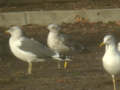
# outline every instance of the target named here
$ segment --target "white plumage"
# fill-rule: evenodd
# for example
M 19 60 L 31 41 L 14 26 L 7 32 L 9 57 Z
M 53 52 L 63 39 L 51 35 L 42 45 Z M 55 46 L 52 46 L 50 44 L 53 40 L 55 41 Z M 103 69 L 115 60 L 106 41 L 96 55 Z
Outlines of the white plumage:
M 60 33 L 61 28 L 59 28 L 61 27 L 56 24 L 52 24 L 48 25 L 49 32 L 47 42 L 49 48 L 57 54 L 54 56 L 60 57 L 60 54 L 71 52 L 70 51 L 71 48 L 70 45 L 68 45 L 67 41 L 63 34 Z M 64 66 L 66 69 L 67 65 L 67 62 L 65 62 Z M 67 61 L 71 60 L 69 58 L 65 58 L 65 61 L 69 60 Z M 60 64 L 58 62 L 58 68 L 60 68 Z
M 55 53 L 48 48 L 46 47 L 42 44 L 38 42 L 33 39 L 30 39 L 24 36 L 22 30 L 17 26 L 13 26 L 15 27 L 11 27 L 8 31 L 5 32 L 10 33 L 11 36 L 9 40 L 9 45 L 12 52 L 16 57 L 28 63 L 29 65 L 28 70 L 28 74 L 31 74 L 32 70 L 32 62 L 38 62 L 45 61 L 47 59 L 52 57 L 52 58 L 57 59 L 61 59 L 57 57 L 53 57 L 54 55 Z
M 112 35 L 106 35 L 104 38 L 103 43 L 101 45 L 105 44 L 105 53 L 103 57 L 103 66 L 106 71 L 110 74 L 112 75 L 114 87 L 114 90 L 116 90 L 115 78 L 115 74 L 116 75 L 120 73 L 120 51 L 118 50 L 118 46 L 115 39 Z

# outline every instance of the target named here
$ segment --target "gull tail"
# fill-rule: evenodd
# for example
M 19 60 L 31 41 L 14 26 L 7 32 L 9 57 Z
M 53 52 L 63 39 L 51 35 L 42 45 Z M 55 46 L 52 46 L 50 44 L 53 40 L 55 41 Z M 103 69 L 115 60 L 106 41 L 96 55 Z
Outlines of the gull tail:
M 51 57 L 54 59 L 60 61 L 72 61 L 70 57 L 59 57 L 55 55 Z
M 54 56 L 51 57 L 54 59 L 60 61 L 64 61 L 62 58 Z

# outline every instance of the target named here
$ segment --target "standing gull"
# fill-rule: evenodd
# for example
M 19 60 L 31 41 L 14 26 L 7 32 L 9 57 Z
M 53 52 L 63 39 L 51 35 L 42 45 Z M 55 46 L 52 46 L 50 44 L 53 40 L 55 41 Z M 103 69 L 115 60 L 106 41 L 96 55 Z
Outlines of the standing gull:
M 120 52 L 118 51 L 118 47 L 116 43 L 115 38 L 111 35 L 107 35 L 104 37 L 103 44 L 102 42 L 100 46 L 104 45 L 105 43 L 105 53 L 103 57 L 103 66 L 106 71 L 110 74 L 112 75 L 113 82 L 114 90 L 116 90 L 116 84 L 115 75 L 119 74 L 120 72 Z
M 61 28 L 56 24 L 51 24 L 49 25 L 48 26 L 49 33 L 48 36 L 47 43 L 49 48 L 56 53 L 56 57 L 60 57 L 62 53 L 63 54 L 64 53 L 65 55 L 68 51 L 69 53 L 72 48 L 73 47 L 70 47 L 67 43 L 66 39 L 64 35 L 60 33 Z M 63 59 L 65 59 L 64 67 L 66 70 L 67 66 L 67 61 L 70 61 L 70 57 L 69 59 L 67 56 Z M 60 64 L 58 62 L 58 68 L 60 68 Z
M 48 58 L 52 57 L 54 54 L 51 50 L 40 43 L 34 40 L 35 39 L 30 39 L 24 36 L 24 35 L 21 29 L 17 26 L 15 26 L 11 27 L 8 31 L 7 29 L 6 33 L 9 33 L 11 36 L 9 40 L 9 45 L 12 52 L 16 57 L 28 63 L 28 74 L 31 74 L 32 72 L 32 62 L 42 62 L 46 60 Z
M 63 61 L 65 61 L 64 63 L 64 67 L 66 70 L 67 66 L 67 62 L 72 60 L 70 59 L 71 58 L 67 56 L 74 53 L 75 54 L 77 52 L 81 52 L 86 49 L 85 48 L 80 42 L 77 41 L 76 43 L 76 40 L 71 39 L 73 38 L 69 38 L 71 37 L 62 33 L 61 32 L 61 27 L 56 24 L 49 24 L 51 25 L 47 25 L 49 26 L 47 27 L 49 31 L 48 37 L 47 39 L 47 43 L 49 48 L 56 53 L 55 57 L 60 57 L 64 59 Z M 58 61 L 58 68 L 60 68 L 60 65 Z

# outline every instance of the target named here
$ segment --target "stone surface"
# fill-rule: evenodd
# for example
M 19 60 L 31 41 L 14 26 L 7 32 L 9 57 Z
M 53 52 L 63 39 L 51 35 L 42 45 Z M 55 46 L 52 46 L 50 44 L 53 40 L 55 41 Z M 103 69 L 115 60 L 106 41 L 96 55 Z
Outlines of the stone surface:
M 64 22 L 67 23 L 73 23 L 75 22 L 75 18 L 76 16 L 83 17 L 89 21 L 90 22 L 96 22 L 101 21 L 107 23 L 105 22 L 114 21 L 119 21 L 120 19 L 120 9 L 92 9 L 94 10 L 90 9 L 92 10 L 60 10 L 56 11 L 58 10 L 46 11 L 32 11 L 26 12 L 28 11 L 24 12 L 13 12 L 1 13 L 0 16 L 0 26 L 3 26 L 18 25 L 35 24 L 43 25 L 47 25 L 51 23 L 53 23 L 60 24 Z

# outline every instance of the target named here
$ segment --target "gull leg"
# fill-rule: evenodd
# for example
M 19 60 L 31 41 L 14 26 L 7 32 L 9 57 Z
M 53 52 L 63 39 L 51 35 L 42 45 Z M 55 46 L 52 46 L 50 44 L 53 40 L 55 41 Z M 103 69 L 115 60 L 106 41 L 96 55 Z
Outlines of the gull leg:
M 64 64 L 64 69 L 67 69 L 68 65 L 68 61 L 72 61 L 71 60 L 68 56 L 66 56 Z
M 58 70 L 59 69 L 61 69 L 61 65 L 59 60 L 57 63 Z M 57 54 L 55 55 L 58 59 L 60 56 L 60 54 L 58 52 L 54 52 Z
M 61 69 L 61 65 L 59 61 L 58 60 L 57 65 L 58 69 Z
M 68 62 L 66 60 L 64 63 L 64 69 L 66 69 L 68 65 Z
M 116 90 L 116 82 L 115 77 L 116 76 L 112 75 L 113 84 L 114 90 Z
M 31 74 L 32 72 L 32 62 L 28 62 L 28 74 Z

